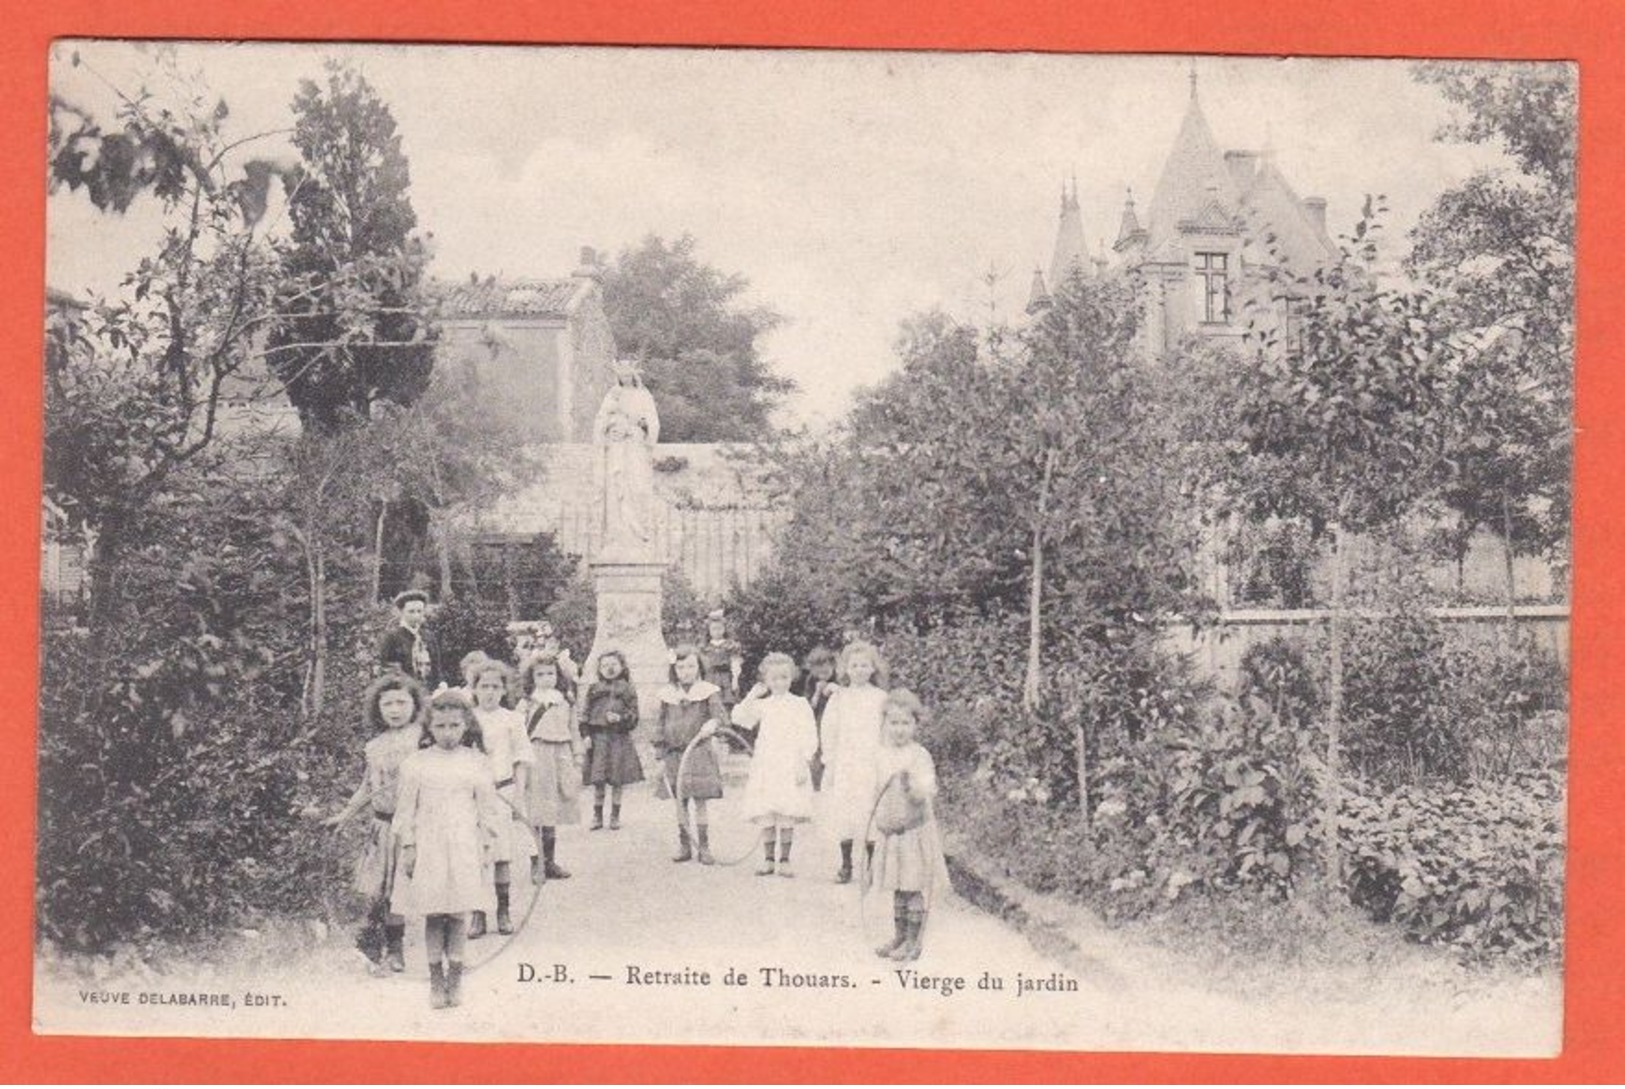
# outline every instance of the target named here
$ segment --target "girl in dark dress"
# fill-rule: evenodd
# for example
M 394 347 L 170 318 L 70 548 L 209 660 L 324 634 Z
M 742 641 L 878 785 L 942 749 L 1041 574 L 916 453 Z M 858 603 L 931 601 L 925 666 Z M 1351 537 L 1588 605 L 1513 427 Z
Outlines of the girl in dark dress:
M 707 619 L 708 640 L 699 650 L 704 679 L 719 687 L 725 707 L 731 710 L 740 698 L 740 685 L 743 666 L 743 650 L 738 642 L 729 637 L 725 614 L 720 608 L 709 613 Z
M 676 802 L 680 848 L 672 861 L 685 862 L 696 858 L 706 866 L 714 862 L 709 847 L 707 801 L 722 797 L 722 778 L 715 750 L 707 740 L 728 720 L 718 686 L 701 678 L 701 663 L 697 647 L 683 644 L 676 649 L 670 671 L 671 682 L 660 693 L 660 717 L 654 736 L 654 746 L 663 763 L 662 771 Z M 687 809 L 692 801 L 695 818 L 693 838 L 691 843 Z
M 821 790 L 824 768 L 822 737 L 822 721 L 825 708 L 836 687 L 836 656 L 833 649 L 820 645 L 810 651 L 805 661 L 803 674 L 793 692 L 806 698 L 812 706 L 816 720 L 819 725 L 819 747 L 815 753 L 811 769 L 814 791 Z
M 629 677 L 626 660 L 620 652 L 611 650 L 600 655 L 597 664 L 598 680 L 593 682 L 581 704 L 580 731 L 590 747 L 583 771 L 583 783 L 594 787 L 594 798 L 592 830 L 603 829 L 606 787 L 610 795 L 611 814 L 609 829 L 620 829 L 622 787 L 642 781 L 644 774 L 631 735 L 639 721 L 637 692 Z

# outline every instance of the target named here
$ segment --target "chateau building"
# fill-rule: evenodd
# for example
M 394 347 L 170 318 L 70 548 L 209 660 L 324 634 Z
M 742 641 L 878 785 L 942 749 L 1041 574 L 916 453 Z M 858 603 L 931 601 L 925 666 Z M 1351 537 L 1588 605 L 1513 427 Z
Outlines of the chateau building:
M 1159 356 L 1188 334 L 1237 338 L 1245 330 L 1236 295 L 1246 272 L 1274 265 L 1306 271 L 1337 258 L 1339 250 L 1326 228 L 1326 200 L 1313 196 L 1300 198 L 1278 168 L 1270 151 L 1221 150 L 1202 109 L 1193 71 L 1186 112 L 1143 217 L 1131 190 L 1126 195 L 1110 260 L 1102 253 L 1088 255 L 1075 180 L 1069 193 L 1063 186 L 1057 238 L 1047 280 L 1042 269 L 1035 270 L 1027 313 L 1032 314 L 1048 304 L 1050 291 L 1073 275 L 1094 276 L 1139 273 L 1146 304 L 1145 349 Z

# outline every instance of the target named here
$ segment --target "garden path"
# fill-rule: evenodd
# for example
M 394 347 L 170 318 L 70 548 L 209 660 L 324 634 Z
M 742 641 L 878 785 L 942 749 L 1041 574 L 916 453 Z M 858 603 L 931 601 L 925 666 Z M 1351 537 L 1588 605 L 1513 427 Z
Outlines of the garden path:
M 407 973 L 378 979 L 337 934 L 311 954 L 180 966 L 133 981 L 103 972 L 94 987 L 148 993 L 215 991 L 232 995 L 236 1008 L 138 1007 L 142 1034 L 582 1042 L 833 1043 L 884 1046 L 958 1045 L 1027 1048 L 1539 1054 L 1555 1049 L 1561 1008 L 1550 981 L 1529 980 L 1458 993 L 1445 986 L 1353 989 L 1339 1000 L 1310 1002 L 1224 993 L 1178 957 L 1095 924 L 1081 910 L 1066 918 L 1068 936 L 1085 953 L 1058 961 L 1040 952 L 1016 929 L 953 897 L 932 914 L 919 974 L 963 979 L 963 991 L 910 987 L 869 948 L 890 931 L 889 903 L 864 905 L 856 885 L 835 885 L 835 847 L 810 834 L 797 844 L 795 879 L 754 876 L 755 852 L 743 865 L 706 867 L 669 862 L 675 839 L 671 803 L 655 800 L 646 786 L 628 790 L 623 830 L 562 829 L 559 858 L 575 876 L 543 886 L 529 924 L 499 953 L 496 934 L 470 944 L 471 964 L 494 957 L 469 977 L 462 1008 L 430 1011 L 419 936 L 409 931 Z M 41 963 L 36 1024 L 46 1032 L 103 1032 L 135 1013 L 84 1002 L 85 974 Z M 722 813 L 715 818 L 719 853 L 741 855 L 751 831 Z M 1018 977 L 1076 989 L 1018 993 Z M 708 972 L 709 982 L 638 983 L 661 971 L 680 981 Z M 279 996 L 281 1005 L 249 1007 L 248 993 Z M 1002 991 L 979 988 L 984 972 L 1003 977 Z M 531 887 L 516 884 L 516 917 L 525 909 Z M 771 969 L 805 978 L 807 986 L 790 986 Z M 749 979 L 743 987 L 724 982 L 731 967 Z M 539 981 L 521 983 L 529 965 Z

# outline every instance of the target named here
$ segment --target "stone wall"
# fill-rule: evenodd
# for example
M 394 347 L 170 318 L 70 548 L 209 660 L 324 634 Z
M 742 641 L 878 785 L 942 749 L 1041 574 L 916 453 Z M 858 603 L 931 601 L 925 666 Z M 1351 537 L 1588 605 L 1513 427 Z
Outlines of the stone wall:
M 1224 611 L 1219 623 L 1199 633 L 1187 625 L 1172 626 L 1168 631 L 1165 646 L 1174 651 L 1191 654 L 1197 669 L 1226 686 L 1237 680 L 1241 659 L 1249 647 L 1280 637 L 1293 640 L 1323 632 L 1331 613 L 1322 609 L 1237 609 Z M 1560 605 L 1521 605 L 1514 608 L 1514 620 L 1520 632 L 1533 635 L 1537 643 L 1553 653 L 1567 667 L 1569 659 L 1569 606 Z M 1505 607 L 1476 606 L 1433 609 L 1432 614 L 1446 624 L 1463 629 L 1470 638 L 1495 639 L 1508 620 Z

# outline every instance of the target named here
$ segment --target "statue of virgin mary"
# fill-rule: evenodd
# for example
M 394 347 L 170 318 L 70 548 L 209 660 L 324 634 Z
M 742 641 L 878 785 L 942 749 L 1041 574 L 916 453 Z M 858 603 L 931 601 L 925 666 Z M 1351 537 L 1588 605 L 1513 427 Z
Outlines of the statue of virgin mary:
M 659 421 L 654 400 L 642 381 L 636 366 L 627 360 L 615 363 L 615 384 L 608 390 L 596 416 L 593 432 L 603 500 L 601 555 L 607 558 L 657 559 L 654 521 L 655 501 L 652 459 L 659 432 Z

